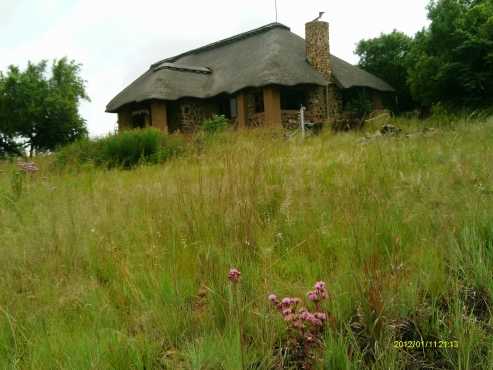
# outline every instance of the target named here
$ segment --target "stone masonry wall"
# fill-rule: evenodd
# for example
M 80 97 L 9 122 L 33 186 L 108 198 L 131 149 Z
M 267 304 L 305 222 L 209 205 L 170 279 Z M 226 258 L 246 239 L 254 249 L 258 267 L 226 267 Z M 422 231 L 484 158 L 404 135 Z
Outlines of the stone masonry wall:
M 307 106 L 307 111 L 310 113 L 311 119 L 315 123 L 322 123 L 326 121 L 327 114 L 326 113 L 326 103 L 325 92 L 326 88 L 322 86 L 314 86 L 307 90 L 307 96 L 306 100 Z
M 209 100 L 199 99 L 183 99 L 179 105 L 179 116 L 178 118 L 181 123 L 181 128 L 182 132 L 189 133 L 194 131 L 197 127 L 201 125 L 203 121 L 210 118 L 217 112 L 217 108 L 213 102 Z
M 329 29 L 329 25 L 327 22 L 317 21 L 310 22 L 305 25 L 305 33 L 306 54 L 308 62 L 318 71 L 323 75 L 326 80 L 331 81 L 332 79 L 332 71 L 330 61 Z
M 305 28 L 306 34 L 305 36 L 307 60 L 316 70 L 320 72 L 329 83 L 328 88 L 324 87 L 313 88 L 308 95 L 307 107 L 311 114 L 315 123 L 324 122 L 328 119 L 332 122 L 336 121 L 342 109 L 342 98 L 333 78 L 330 56 L 329 25 L 327 22 L 317 21 L 306 23 Z

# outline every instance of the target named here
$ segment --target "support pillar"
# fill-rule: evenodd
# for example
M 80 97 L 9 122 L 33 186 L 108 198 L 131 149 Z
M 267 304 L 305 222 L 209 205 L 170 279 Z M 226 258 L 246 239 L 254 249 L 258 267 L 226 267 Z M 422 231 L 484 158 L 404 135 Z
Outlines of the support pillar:
M 267 86 L 263 88 L 264 109 L 265 121 L 265 126 L 270 127 L 282 127 L 281 103 L 280 98 L 280 93 L 279 89 L 275 86 Z
M 167 110 L 166 101 L 153 101 L 151 104 L 151 126 L 158 129 L 163 132 L 168 133 Z
M 130 129 L 131 127 L 131 122 L 132 118 L 130 110 L 126 109 L 123 109 L 118 112 L 118 130 L 119 132 Z
M 243 129 L 247 127 L 247 108 L 246 97 L 244 93 L 241 93 L 237 95 L 237 105 L 238 123 L 238 127 L 239 129 Z

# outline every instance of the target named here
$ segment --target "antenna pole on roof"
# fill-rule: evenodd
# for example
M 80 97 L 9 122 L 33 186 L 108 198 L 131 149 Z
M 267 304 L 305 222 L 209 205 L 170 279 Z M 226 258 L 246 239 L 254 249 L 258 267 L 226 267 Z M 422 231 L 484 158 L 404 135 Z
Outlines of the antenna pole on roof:
M 277 24 L 278 21 L 278 11 L 277 4 L 277 0 L 274 0 L 275 4 L 275 18 Z

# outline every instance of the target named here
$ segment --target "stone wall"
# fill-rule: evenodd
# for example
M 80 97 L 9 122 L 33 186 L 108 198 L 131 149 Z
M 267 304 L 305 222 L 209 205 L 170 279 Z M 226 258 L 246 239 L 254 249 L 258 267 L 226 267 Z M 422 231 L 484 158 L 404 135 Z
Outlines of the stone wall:
M 152 119 L 152 126 L 171 133 L 178 131 L 191 134 L 205 120 L 210 118 L 219 111 L 218 99 L 206 99 L 186 98 L 175 101 L 160 102 L 155 101 L 150 104 L 150 111 Z M 306 95 L 306 102 L 305 121 L 315 123 L 322 124 L 327 121 L 326 100 L 326 88 L 322 86 L 308 85 L 302 87 Z M 255 94 L 264 99 L 263 88 L 250 88 L 239 92 L 238 96 L 243 96 L 246 128 L 251 127 L 261 127 L 266 125 L 265 105 L 264 112 L 256 112 Z M 118 114 L 119 131 L 132 128 L 132 111 L 144 109 L 145 105 L 140 104 L 129 107 L 124 107 Z M 342 108 L 340 94 L 335 85 L 329 85 L 329 117 L 336 117 Z M 282 110 L 280 118 L 283 127 L 290 129 L 299 127 L 299 110 Z M 232 125 L 238 125 L 239 121 L 238 117 L 232 121 Z M 241 109 L 237 109 L 239 114 Z
M 322 74 L 327 81 L 332 81 L 332 71 L 330 61 L 329 29 L 329 25 L 327 22 L 318 21 L 310 22 L 305 24 L 305 34 L 306 54 L 308 62 L 318 71 Z
M 282 113 L 282 123 L 284 128 L 289 129 L 295 129 L 300 126 L 300 115 L 298 110 L 282 110 L 281 115 Z
M 309 112 L 311 119 L 315 123 L 321 123 L 325 122 L 327 118 L 326 107 L 326 88 L 322 86 L 313 86 L 307 90 L 307 95 L 306 99 L 307 111 Z
M 254 113 L 253 115 L 249 116 L 249 121 L 248 119 L 249 125 L 248 127 L 258 127 L 265 126 L 265 114 L 263 113 Z
M 179 111 L 178 118 L 181 123 L 181 131 L 187 133 L 195 131 L 197 127 L 201 125 L 203 121 L 210 118 L 215 114 L 217 114 L 218 108 L 211 99 L 197 99 L 187 98 L 179 101 Z
M 328 87 L 323 87 L 313 88 L 308 95 L 308 109 L 312 115 L 313 122 L 318 123 L 322 123 L 326 121 L 335 122 L 342 111 L 342 95 L 333 78 L 330 56 L 329 25 L 327 22 L 316 21 L 305 24 L 306 35 L 305 36 L 307 60 L 316 70 L 320 72 L 329 83 Z
M 282 110 L 282 121 L 283 127 L 290 130 L 300 128 L 300 114 L 299 110 Z M 323 123 L 315 119 L 313 113 L 305 109 L 304 116 L 305 123 L 309 122 L 312 123 Z
M 327 120 L 326 103 L 326 87 L 313 85 L 309 85 L 304 88 L 306 95 L 306 103 L 305 120 L 313 123 L 324 124 Z M 261 89 L 248 89 L 244 91 L 246 107 L 247 121 L 247 127 L 257 127 L 265 125 L 265 113 L 256 113 L 255 108 L 255 93 L 261 93 Z M 332 121 L 339 113 L 342 107 L 341 97 L 335 85 L 329 87 L 329 120 Z M 283 127 L 290 129 L 295 128 L 299 126 L 299 110 L 281 110 L 281 119 Z

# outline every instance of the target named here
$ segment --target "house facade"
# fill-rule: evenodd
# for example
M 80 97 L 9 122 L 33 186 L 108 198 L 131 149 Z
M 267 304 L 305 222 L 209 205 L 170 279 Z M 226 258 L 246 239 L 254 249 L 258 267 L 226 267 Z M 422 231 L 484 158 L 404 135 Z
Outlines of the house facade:
M 119 130 L 143 127 L 154 127 L 166 132 L 192 132 L 205 120 L 219 114 L 226 116 L 235 125 L 240 128 L 263 126 L 291 128 L 299 125 L 299 110 L 301 106 L 306 107 L 305 119 L 313 123 L 330 124 L 344 111 L 345 97 L 356 91 L 363 91 L 371 100 L 375 110 L 383 108 L 383 98 L 394 90 L 384 81 L 330 54 L 328 22 L 314 21 L 306 24 L 305 40 L 291 32 L 289 28 L 279 23 L 274 23 L 155 63 L 141 76 L 115 97 L 107 106 L 106 112 L 117 113 Z

